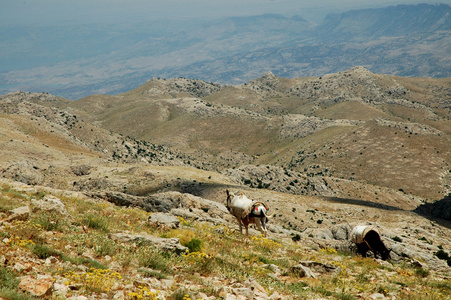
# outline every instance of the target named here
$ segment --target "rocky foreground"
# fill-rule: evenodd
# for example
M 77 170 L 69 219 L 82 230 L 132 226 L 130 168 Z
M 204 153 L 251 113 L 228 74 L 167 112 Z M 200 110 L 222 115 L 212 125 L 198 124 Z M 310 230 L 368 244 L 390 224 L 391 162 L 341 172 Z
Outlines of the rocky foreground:
M 81 193 L 28 185 L 3 179 L 1 185 L 0 298 L 5 299 L 25 299 L 38 297 L 48 299 L 331 299 L 446 299 L 451 297 L 451 272 L 449 254 L 451 250 L 451 232 L 449 224 L 425 219 L 411 212 L 336 202 L 319 198 L 253 190 L 244 191 L 254 198 L 266 201 L 273 216 L 269 224 L 269 237 L 264 239 L 253 230 L 248 238 L 237 232 L 237 224 L 225 208 L 221 188 L 210 193 L 212 201 L 187 193 L 171 191 L 145 196 L 135 196 L 118 192 L 94 192 L 89 195 Z M 392 251 L 390 260 L 384 261 L 374 257 L 364 258 L 355 253 L 355 246 L 349 241 L 351 228 L 362 223 L 379 227 L 384 242 Z M 302 226 L 291 228 L 297 219 Z

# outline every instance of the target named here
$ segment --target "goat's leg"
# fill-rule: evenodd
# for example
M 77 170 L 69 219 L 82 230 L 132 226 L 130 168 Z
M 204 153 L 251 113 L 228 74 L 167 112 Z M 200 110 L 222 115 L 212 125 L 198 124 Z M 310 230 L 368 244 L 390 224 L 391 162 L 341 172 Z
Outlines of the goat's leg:
M 266 223 L 267 219 L 268 218 L 264 217 L 260 219 L 261 225 L 263 229 L 264 233 L 264 236 L 267 237 L 267 232 Z
M 260 233 L 266 237 L 266 228 L 264 227 L 263 218 L 256 218 L 256 222 L 255 222 L 259 231 L 262 232 Z
M 240 219 L 241 218 L 236 217 L 238 223 L 240 228 L 240 233 L 242 234 L 243 233 L 242 230 L 242 223 Z

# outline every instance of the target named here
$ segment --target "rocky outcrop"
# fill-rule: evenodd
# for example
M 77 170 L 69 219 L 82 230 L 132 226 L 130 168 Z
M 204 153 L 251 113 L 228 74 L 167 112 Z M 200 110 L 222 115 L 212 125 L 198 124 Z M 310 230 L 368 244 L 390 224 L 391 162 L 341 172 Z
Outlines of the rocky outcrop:
M 195 80 L 183 78 L 178 78 L 164 79 L 154 78 L 146 83 L 152 87 L 148 89 L 142 94 L 153 96 L 159 96 L 167 94 L 187 93 L 194 97 L 204 97 L 209 95 L 222 89 L 224 87 L 220 84 L 214 83 L 210 83 L 200 80 Z
M 322 176 L 314 177 L 307 176 L 303 173 L 285 169 L 281 167 L 266 165 L 254 166 L 256 165 L 244 165 L 238 168 L 223 170 L 221 173 L 228 176 L 238 184 L 247 185 L 251 187 L 268 189 L 292 194 L 305 195 L 305 194 L 314 195 L 331 196 L 334 194 L 328 185 L 327 181 Z
M 451 220 L 451 195 L 449 195 L 444 198 L 440 200 L 433 203 L 429 203 L 423 204 L 418 207 L 414 210 L 417 213 L 428 216 L 445 220 Z

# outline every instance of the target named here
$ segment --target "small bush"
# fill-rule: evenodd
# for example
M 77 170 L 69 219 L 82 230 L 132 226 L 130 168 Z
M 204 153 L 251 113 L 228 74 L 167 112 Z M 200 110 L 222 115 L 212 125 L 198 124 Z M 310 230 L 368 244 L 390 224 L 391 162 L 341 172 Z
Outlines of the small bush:
M 445 250 L 439 249 L 441 250 L 438 250 L 435 254 L 438 258 L 444 260 L 448 260 L 449 258 L 449 254 L 444 251 Z
M 190 252 L 200 252 L 203 246 L 203 242 L 199 239 L 193 238 L 188 242 L 183 245 L 188 248 Z
M 153 249 L 142 249 L 138 255 L 138 258 L 139 266 L 156 270 L 163 271 L 168 271 L 168 263 L 166 258 L 161 254 L 157 252 Z
M 175 294 L 172 294 L 171 299 L 178 300 L 195 299 L 189 292 L 188 290 L 182 289 L 178 289 L 178 290 L 173 293 Z
M 101 239 L 95 247 L 94 250 L 97 256 L 104 256 L 108 255 L 111 256 L 115 255 L 117 252 L 117 247 L 114 241 L 110 239 L 104 238 L 105 239 Z
M 160 271 L 149 269 L 141 269 L 143 268 L 137 270 L 142 274 L 142 275 L 144 278 L 148 278 L 152 277 L 157 279 L 159 280 L 163 279 L 167 279 L 168 277 Z
M 298 234 L 296 234 L 291 237 L 291 238 L 293 241 L 294 242 L 300 241 L 301 240 L 301 236 Z
M 429 270 L 421 268 L 418 268 L 415 270 L 415 274 L 416 276 L 424 278 L 429 276 Z
M 396 236 L 391 239 L 397 242 L 402 242 L 402 239 L 400 237 Z

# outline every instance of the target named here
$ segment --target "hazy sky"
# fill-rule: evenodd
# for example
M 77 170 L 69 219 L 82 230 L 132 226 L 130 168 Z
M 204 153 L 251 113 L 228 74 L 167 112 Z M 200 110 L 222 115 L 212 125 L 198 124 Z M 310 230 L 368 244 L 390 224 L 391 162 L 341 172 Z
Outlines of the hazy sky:
M 0 0 L 0 26 L 21 24 L 32 25 L 45 25 L 57 23 L 75 23 L 108 22 L 141 21 L 151 19 L 178 19 L 185 18 L 208 19 L 228 16 L 255 15 L 269 13 L 275 13 L 290 16 L 296 14 L 312 21 L 319 21 L 325 14 L 353 9 L 380 7 L 399 4 L 436 3 L 443 3 L 451 5 L 451 0 L 434 1 L 420 0 L 347 0 L 241 0 Z

